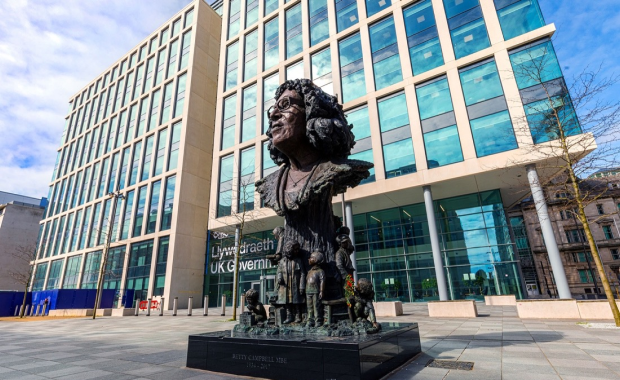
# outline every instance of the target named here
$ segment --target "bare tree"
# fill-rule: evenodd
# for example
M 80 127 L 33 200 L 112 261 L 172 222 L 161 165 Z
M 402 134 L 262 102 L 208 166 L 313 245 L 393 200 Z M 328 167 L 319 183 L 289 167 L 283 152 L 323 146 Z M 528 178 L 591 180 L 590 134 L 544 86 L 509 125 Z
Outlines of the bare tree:
M 620 315 L 590 226 L 601 218 L 589 221 L 585 211 L 586 206 L 608 195 L 610 187 L 605 184 L 603 179 L 596 185 L 584 180 L 590 175 L 602 169 L 620 167 L 618 144 L 620 133 L 620 101 L 609 100 L 608 93 L 619 81 L 619 76 L 601 77 L 601 67 L 593 71 L 588 68 L 572 79 L 570 86 L 564 81 L 550 44 L 540 44 L 537 49 L 528 49 L 513 61 L 514 74 L 520 89 L 521 99 L 512 99 L 519 104 L 524 103 L 525 116 L 515 124 L 515 131 L 522 136 L 531 136 L 530 143 L 526 137 L 521 144 L 527 158 L 515 164 L 536 160 L 540 185 L 548 186 L 547 200 L 555 203 L 562 202 L 561 206 L 576 219 L 583 228 L 601 283 L 610 305 L 616 325 L 620 327 Z
M 246 167 L 241 168 L 240 173 L 233 178 L 235 185 L 233 185 L 229 196 L 219 201 L 224 201 L 230 205 L 230 215 L 225 217 L 226 223 L 228 227 L 221 231 L 227 236 L 235 236 L 234 263 L 233 297 L 232 304 L 233 313 L 232 320 L 236 322 L 237 316 L 237 309 L 239 296 L 238 292 L 239 284 L 239 267 L 240 259 L 242 254 L 241 250 L 243 241 L 246 237 L 248 229 L 256 230 L 264 224 L 259 218 L 264 214 L 254 208 L 255 190 L 254 162 L 251 165 Z
M 34 267 L 33 263 L 36 259 L 37 255 L 36 245 L 35 244 L 20 246 L 16 247 L 14 251 L 9 254 L 15 259 L 16 263 L 15 268 L 7 270 L 8 275 L 16 282 L 24 286 L 24 294 L 22 304 L 19 315 L 20 318 L 24 318 L 25 307 L 28 291 L 30 287 L 32 279 Z

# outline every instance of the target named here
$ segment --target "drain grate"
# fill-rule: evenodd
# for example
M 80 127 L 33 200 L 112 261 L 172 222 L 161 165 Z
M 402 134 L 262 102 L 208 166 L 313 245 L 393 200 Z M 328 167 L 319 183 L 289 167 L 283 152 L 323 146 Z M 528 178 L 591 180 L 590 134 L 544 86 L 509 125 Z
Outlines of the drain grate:
M 426 367 L 440 368 L 444 369 L 467 370 L 472 370 L 475 362 L 456 361 L 440 360 L 433 359 L 426 363 Z

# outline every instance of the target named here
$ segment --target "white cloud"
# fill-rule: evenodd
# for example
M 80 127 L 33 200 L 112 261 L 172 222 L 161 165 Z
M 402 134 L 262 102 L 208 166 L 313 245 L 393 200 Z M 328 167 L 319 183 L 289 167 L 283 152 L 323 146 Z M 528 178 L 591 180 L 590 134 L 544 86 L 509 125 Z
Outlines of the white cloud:
M 153 0 L 133 1 L 111 0 L 68 0 L 60 2 L 52 0 L 33 1 L 13 0 L 0 2 L 0 113 L 0 190 L 38 197 L 47 196 L 48 186 L 65 122 L 70 97 L 76 93 L 187 4 L 190 0 Z

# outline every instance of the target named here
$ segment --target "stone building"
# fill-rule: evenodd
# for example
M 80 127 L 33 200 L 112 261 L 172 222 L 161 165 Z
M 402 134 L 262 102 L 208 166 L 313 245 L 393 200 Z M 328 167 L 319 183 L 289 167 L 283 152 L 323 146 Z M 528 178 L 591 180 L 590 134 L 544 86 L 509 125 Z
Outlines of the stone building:
M 545 189 L 551 221 L 572 295 L 576 298 L 595 298 L 598 294 L 604 297 L 602 286 L 582 227 L 572 210 L 576 207 L 569 192 L 557 185 L 551 185 Z M 616 175 L 592 176 L 581 184 L 582 188 L 587 189 L 597 199 L 591 199 L 585 209 L 588 220 L 609 280 L 616 295 L 620 290 L 619 280 L 620 254 L 620 176 Z M 522 238 L 518 243 L 522 269 L 527 285 L 536 284 L 541 295 L 556 297 L 557 293 L 552 277 L 552 273 L 541 231 L 540 225 L 533 202 L 529 198 L 507 212 L 516 235 Z

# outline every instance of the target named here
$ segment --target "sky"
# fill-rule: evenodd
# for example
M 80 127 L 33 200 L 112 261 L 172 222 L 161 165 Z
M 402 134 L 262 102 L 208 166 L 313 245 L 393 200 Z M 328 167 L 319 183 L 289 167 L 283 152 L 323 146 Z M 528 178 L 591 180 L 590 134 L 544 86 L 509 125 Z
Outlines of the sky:
M 61 2 L 54 0 L 6 0 L 0 2 L 0 110 L 0 190 L 35 197 L 46 197 L 63 129 L 70 98 L 187 4 L 190 0 L 65 0 Z M 603 64 L 602 75 L 620 74 L 620 58 L 614 54 L 620 44 L 620 5 L 618 0 L 539 0 L 546 22 L 555 23 L 557 31 L 554 37 L 554 46 L 567 81 L 588 67 L 596 68 Z M 620 86 L 615 86 L 606 96 L 610 99 L 620 99 Z

